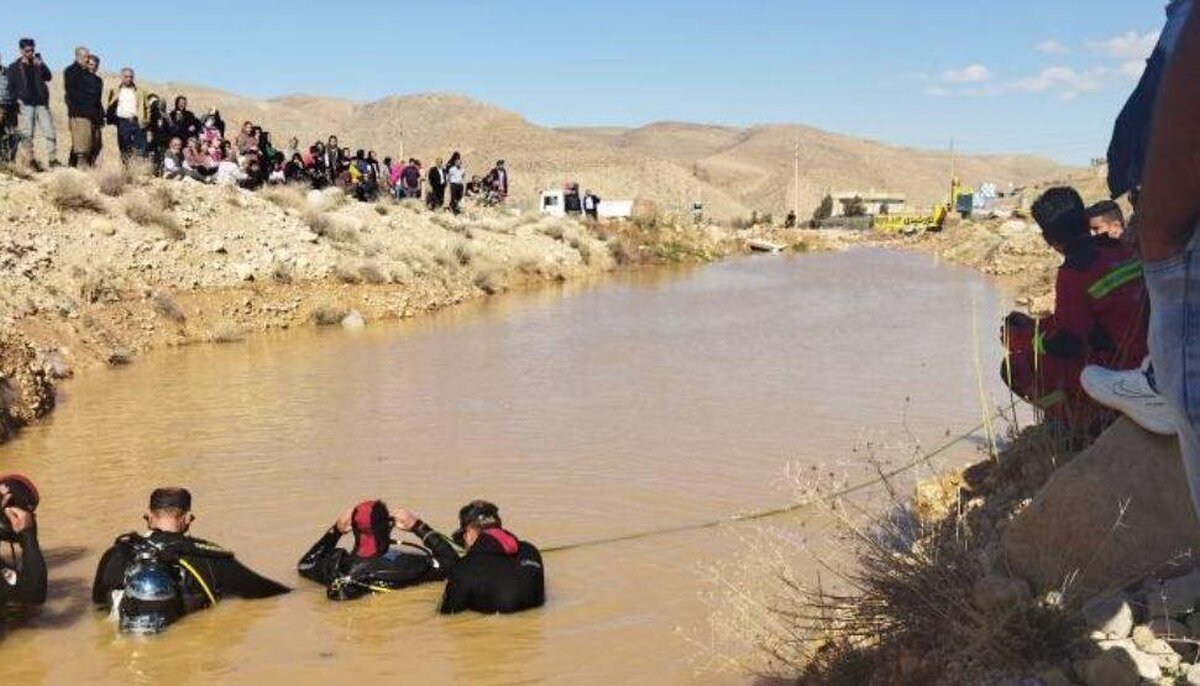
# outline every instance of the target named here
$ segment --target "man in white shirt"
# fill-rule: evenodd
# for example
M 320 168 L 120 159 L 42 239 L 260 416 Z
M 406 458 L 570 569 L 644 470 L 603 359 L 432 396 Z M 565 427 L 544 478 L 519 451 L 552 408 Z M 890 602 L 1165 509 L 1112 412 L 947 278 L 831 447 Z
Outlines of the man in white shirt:
M 133 154 L 144 155 L 146 150 L 146 141 L 142 123 L 148 121 L 146 97 L 136 85 L 134 69 L 126 67 L 121 70 L 121 80 L 118 86 L 109 90 L 107 100 L 106 115 L 109 121 L 117 127 L 118 146 L 123 160 L 127 160 Z

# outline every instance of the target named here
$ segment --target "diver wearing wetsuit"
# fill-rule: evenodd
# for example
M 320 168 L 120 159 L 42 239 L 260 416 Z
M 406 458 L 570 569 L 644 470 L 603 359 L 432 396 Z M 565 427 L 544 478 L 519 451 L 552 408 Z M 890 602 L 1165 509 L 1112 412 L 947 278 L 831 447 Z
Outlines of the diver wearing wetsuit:
M 545 602 L 544 567 L 540 551 L 532 544 L 521 540 L 503 528 L 497 506 L 489 502 L 476 500 L 461 508 L 459 514 L 459 528 L 452 536 L 454 543 L 467 550 L 461 559 L 447 539 L 405 509 L 397 512 L 397 523 L 403 528 L 416 534 L 430 549 L 444 568 L 449 569 L 447 585 L 438 611 L 443 614 L 452 614 L 468 610 L 487 614 L 516 612 L 542 606 Z
M 353 600 L 375 592 L 386 592 L 430 581 L 438 581 L 446 578 L 447 567 L 443 566 L 442 558 L 419 546 L 405 543 L 394 547 L 391 534 L 396 522 L 384 502 L 377 500 L 363 501 L 340 517 L 298 563 L 298 572 L 304 577 L 326 586 L 327 597 L 332 600 Z M 337 545 L 347 532 L 354 535 L 353 551 L 348 551 Z M 448 541 L 431 539 L 434 544 L 440 543 L 453 559 L 458 559 Z
M 213 605 L 226 596 L 254 599 L 267 598 L 289 592 L 289 588 L 255 573 L 237 560 L 232 552 L 205 540 L 188 536 L 187 532 L 194 518 L 191 512 L 191 494 L 184 488 L 159 488 L 152 493 L 146 520 L 150 530 L 145 534 L 131 533 L 121 536 L 104 554 L 98 566 L 92 592 L 93 603 L 104 610 L 119 609 L 122 628 L 149 633 L 160 630 L 184 614 Z M 176 587 L 174 597 L 160 596 L 145 602 L 126 587 L 130 574 L 145 558 L 153 558 L 154 565 L 165 569 Z M 138 614 L 153 614 L 156 618 L 150 627 L 137 622 Z
M 33 606 L 44 604 L 47 594 L 47 568 L 37 537 L 36 519 L 34 513 L 39 502 L 39 494 L 32 481 L 22 475 L 12 474 L 0 477 L 0 541 L 13 546 L 14 558 L 11 564 L 0 558 L 0 609 L 10 603 Z M 19 556 L 15 551 L 19 548 Z

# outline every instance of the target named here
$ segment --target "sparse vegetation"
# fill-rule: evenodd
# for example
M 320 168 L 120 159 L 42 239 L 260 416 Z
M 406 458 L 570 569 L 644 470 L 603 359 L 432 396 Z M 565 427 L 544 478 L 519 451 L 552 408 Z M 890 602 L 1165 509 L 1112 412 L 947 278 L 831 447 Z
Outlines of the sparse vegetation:
M 245 339 L 245 333 L 242 328 L 231 322 L 222 322 L 215 327 L 209 336 L 210 342 L 221 344 L 228 344 L 240 342 Z
M 297 212 L 304 213 L 309 207 L 306 195 L 299 187 L 292 185 L 277 185 L 267 187 L 259 192 L 262 198 L 285 210 L 293 210 Z
M 364 262 L 358 269 L 359 276 L 363 282 L 374 285 L 386 284 L 389 281 L 387 275 L 383 273 L 378 265 L 372 262 Z
M 311 321 L 319 327 L 339 325 L 348 313 L 349 309 L 344 306 L 329 304 L 319 306 L 313 310 L 310 316 Z
M 178 305 L 168 294 L 161 292 L 156 292 L 151 299 L 153 308 L 157 314 L 177 324 L 182 324 L 186 322 L 187 316 Z
M 105 208 L 96 188 L 88 175 L 76 169 L 60 169 L 51 174 L 47 182 L 46 190 L 50 201 L 59 211 L 78 211 L 103 212 Z
M 173 198 L 168 190 L 166 193 L 154 192 L 147 194 L 140 194 L 127 197 L 124 202 L 124 210 L 127 217 L 132 221 L 141 226 L 157 226 L 162 230 L 165 237 L 174 240 L 180 240 L 187 236 L 176 219 L 164 204 L 168 197 L 173 204 Z

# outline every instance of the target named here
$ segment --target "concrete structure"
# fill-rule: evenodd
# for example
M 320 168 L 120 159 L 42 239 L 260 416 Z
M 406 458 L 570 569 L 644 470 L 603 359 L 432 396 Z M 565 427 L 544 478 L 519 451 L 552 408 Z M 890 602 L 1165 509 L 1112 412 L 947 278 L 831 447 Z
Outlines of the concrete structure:
M 866 192 L 855 191 L 832 193 L 833 203 L 833 211 L 832 216 L 845 216 L 847 208 L 856 197 L 862 200 L 865 209 L 865 213 L 869 215 L 898 214 L 905 213 L 907 209 L 906 202 L 906 194 L 902 193 L 870 190 Z

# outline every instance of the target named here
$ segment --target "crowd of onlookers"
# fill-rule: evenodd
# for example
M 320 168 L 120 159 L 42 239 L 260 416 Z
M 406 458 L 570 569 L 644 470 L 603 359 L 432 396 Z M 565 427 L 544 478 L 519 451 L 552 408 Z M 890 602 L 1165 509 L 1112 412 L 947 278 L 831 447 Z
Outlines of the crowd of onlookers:
M 217 108 L 209 108 L 201 117 L 189 108 L 189 100 L 181 94 L 169 102 L 137 85 L 134 69 L 122 68 L 118 84 L 106 90 L 99 72 L 100 58 L 84 47 L 78 47 L 74 62 L 62 72 L 71 140 L 70 166 L 94 166 L 102 147 L 103 127 L 114 126 L 121 160 L 146 159 L 161 177 L 255 189 L 268 185 L 295 184 L 316 189 L 337 186 L 361 201 L 374 201 L 386 194 L 395 198 L 423 200 L 430 208 L 448 207 L 457 214 L 468 195 L 489 206 L 503 202 L 508 194 L 508 171 L 502 159 L 484 176 L 467 177 L 462 156 L 455 151 L 446 163 L 440 158 L 427 170 L 419 159 L 379 158 L 374 150 L 344 148 L 333 135 L 304 147 L 295 136 L 280 150 L 270 132 L 248 120 L 231 133 Z M 18 160 L 40 169 L 33 147 L 38 137 L 44 142 L 48 167 L 58 167 L 56 131 L 49 107 L 49 83 L 54 77 L 30 38 L 19 40 L 20 57 L 6 68 L 0 65 L 0 157 L 6 162 Z

